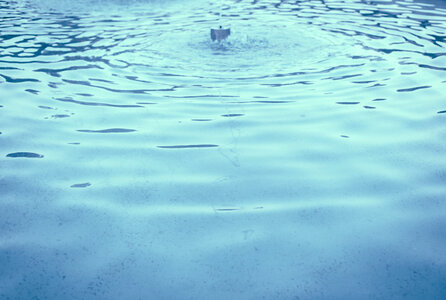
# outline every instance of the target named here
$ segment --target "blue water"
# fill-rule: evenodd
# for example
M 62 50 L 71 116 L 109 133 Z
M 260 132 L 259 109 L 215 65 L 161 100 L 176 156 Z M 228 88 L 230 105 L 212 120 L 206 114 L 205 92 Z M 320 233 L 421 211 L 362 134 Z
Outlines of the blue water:
M 446 299 L 446 3 L 442 1 L 359 1 L 351 0 L 301 1 L 273 0 L 112 1 L 0 0 L 0 299 L 425 299 Z M 232 35 L 223 43 L 212 43 L 208 31 L 221 25 L 231 28 Z

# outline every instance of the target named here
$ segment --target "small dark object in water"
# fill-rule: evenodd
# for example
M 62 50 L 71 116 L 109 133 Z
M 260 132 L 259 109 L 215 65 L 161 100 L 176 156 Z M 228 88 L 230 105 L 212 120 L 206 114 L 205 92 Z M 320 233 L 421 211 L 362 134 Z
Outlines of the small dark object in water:
M 219 29 L 211 29 L 211 31 L 210 32 L 212 41 L 218 40 L 217 41 L 219 42 L 226 39 L 230 34 L 230 29 L 223 29 L 222 26 L 219 26 Z

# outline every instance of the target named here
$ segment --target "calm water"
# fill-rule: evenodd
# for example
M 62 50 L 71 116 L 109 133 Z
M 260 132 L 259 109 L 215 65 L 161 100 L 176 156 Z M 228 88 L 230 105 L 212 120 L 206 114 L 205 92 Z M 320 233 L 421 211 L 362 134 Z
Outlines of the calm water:
M 446 295 L 446 7 L 445 1 L 297 1 L 278 0 L 110 1 L 0 0 L 0 299 L 444 299 Z M 230 39 L 220 44 L 210 42 L 209 30 L 221 24 L 232 29 Z

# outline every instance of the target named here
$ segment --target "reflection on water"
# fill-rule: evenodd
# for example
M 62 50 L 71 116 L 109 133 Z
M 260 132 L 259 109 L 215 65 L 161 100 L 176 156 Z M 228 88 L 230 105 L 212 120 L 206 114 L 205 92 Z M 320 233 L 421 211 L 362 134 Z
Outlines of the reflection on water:
M 205 1 L 77 1 L 0 0 L 0 275 L 0 299 L 442 299 L 446 296 L 445 215 L 445 134 L 446 8 L 442 1 L 249 1 L 241 0 Z M 209 40 L 209 28 L 231 27 L 231 36 L 220 44 Z

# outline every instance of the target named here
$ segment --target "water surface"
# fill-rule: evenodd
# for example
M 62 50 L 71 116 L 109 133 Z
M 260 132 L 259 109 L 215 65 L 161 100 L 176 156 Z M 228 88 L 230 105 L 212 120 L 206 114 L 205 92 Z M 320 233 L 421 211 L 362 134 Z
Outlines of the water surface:
M 446 103 L 446 8 L 443 1 L 240 1 L 89 1 L 21 0 L 0 2 L 0 262 L 0 299 L 440 299 L 446 297 L 445 213 L 446 179 L 445 141 Z M 224 43 L 211 43 L 208 30 L 221 25 L 231 28 L 232 35 Z

